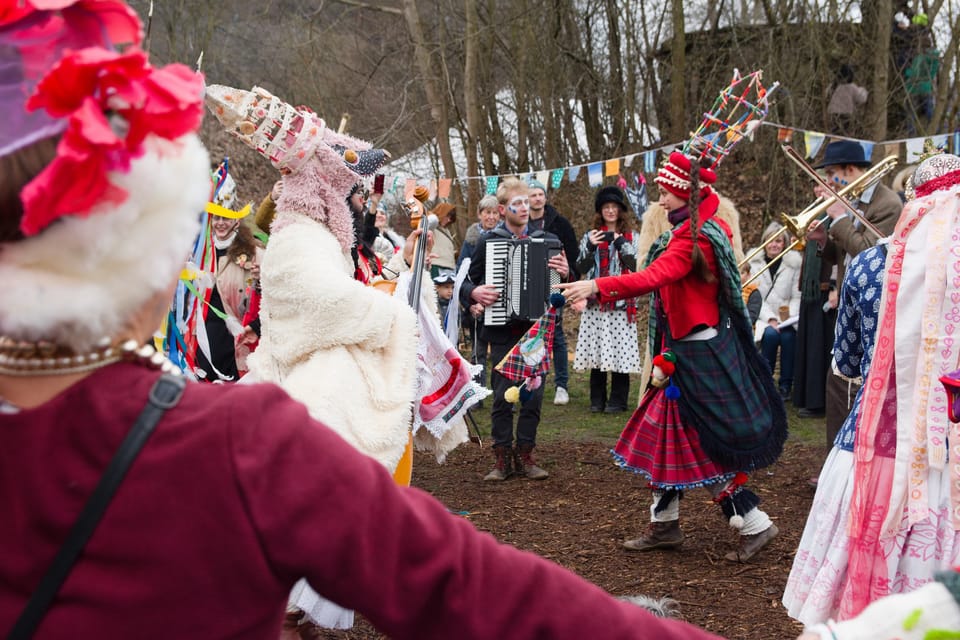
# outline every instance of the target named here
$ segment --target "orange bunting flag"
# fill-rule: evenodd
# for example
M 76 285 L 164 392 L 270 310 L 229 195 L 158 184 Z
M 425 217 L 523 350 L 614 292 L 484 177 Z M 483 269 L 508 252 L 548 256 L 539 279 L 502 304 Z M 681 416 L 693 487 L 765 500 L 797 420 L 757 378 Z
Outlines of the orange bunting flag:
M 787 144 L 792 143 L 793 135 L 793 130 L 789 128 L 783 127 L 777 130 L 777 141 L 781 143 L 785 143 Z
M 444 178 L 439 180 L 438 185 L 438 197 L 443 198 L 449 198 L 451 193 L 452 183 L 452 179 Z
M 605 176 L 609 177 L 618 175 L 620 171 L 620 159 L 613 159 L 605 161 Z

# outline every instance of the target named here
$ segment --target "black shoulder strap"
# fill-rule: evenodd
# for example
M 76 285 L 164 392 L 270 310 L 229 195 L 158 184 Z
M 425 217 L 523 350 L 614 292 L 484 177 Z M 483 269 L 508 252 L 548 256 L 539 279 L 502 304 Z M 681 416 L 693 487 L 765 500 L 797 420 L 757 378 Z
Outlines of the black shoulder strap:
M 112 459 L 47 571 L 8 636 L 8 640 L 24 640 L 31 638 L 99 522 L 126 473 L 151 434 L 165 411 L 175 406 L 182 396 L 186 382 L 184 377 L 165 374 L 158 379 L 150 391 L 148 402 Z

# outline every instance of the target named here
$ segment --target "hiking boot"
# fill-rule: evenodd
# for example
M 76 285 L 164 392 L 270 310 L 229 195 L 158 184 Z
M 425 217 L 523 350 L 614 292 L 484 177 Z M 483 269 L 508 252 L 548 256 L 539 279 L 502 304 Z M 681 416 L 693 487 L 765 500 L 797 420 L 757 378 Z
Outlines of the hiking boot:
M 515 455 L 515 467 L 516 473 L 524 475 L 527 478 L 533 480 L 541 480 L 545 479 L 549 476 L 548 472 L 537 465 L 532 455 L 534 445 L 526 444 L 518 446 Z
M 487 474 L 483 478 L 484 481 L 501 481 L 505 480 L 511 475 L 512 471 L 511 467 L 512 449 L 507 446 L 500 446 L 493 449 L 496 457 L 495 467 Z
M 740 536 L 739 548 L 726 554 L 725 557 L 728 561 L 737 562 L 743 562 L 750 559 L 755 555 L 777 536 L 779 531 L 775 524 L 771 524 L 768 528 L 757 534 Z
M 553 403 L 556 405 L 564 405 L 568 404 L 569 400 L 569 396 L 567 390 L 562 387 L 557 387 Z
M 638 538 L 623 541 L 623 545 L 627 550 L 644 552 L 658 549 L 676 549 L 682 546 L 684 535 L 679 525 L 679 519 L 667 522 L 651 522 L 644 533 Z

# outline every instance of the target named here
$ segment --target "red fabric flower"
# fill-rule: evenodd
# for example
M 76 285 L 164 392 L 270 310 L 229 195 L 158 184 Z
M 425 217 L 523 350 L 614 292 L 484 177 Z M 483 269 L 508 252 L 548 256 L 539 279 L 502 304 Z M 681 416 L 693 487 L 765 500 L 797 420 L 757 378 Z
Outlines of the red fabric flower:
M 64 117 L 76 111 L 85 100 L 92 96 L 99 98 L 105 107 L 127 104 L 135 108 L 144 102 L 144 92 L 136 92 L 136 83 L 150 73 L 150 67 L 145 53 L 138 50 L 122 55 L 97 47 L 90 47 L 68 54 L 40 81 L 33 96 L 27 101 L 26 110 L 31 111 L 42 108 L 55 117 Z
M 105 28 L 111 43 L 139 45 L 143 37 L 142 25 L 136 13 L 123 0 L 1 0 L 0 5 L 0 28 L 39 12 L 59 11 L 79 27 L 85 19 L 94 16 L 100 24 L 94 29 Z
M 198 128 L 202 115 L 202 77 L 180 64 L 157 69 L 150 66 L 145 53 L 136 50 L 121 55 L 101 48 L 87 48 L 69 54 L 42 79 L 26 105 L 29 110 L 42 108 L 55 117 L 69 117 L 68 127 L 58 146 L 57 157 L 20 192 L 25 209 L 20 228 L 25 235 L 34 235 L 62 215 L 86 215 L 97 203 L 120 204 L 128 194 L 109 183 L 108 171 L 127 171 L 131 160 L 143 153 L 142 143 L 148 134 L 172 140 Z

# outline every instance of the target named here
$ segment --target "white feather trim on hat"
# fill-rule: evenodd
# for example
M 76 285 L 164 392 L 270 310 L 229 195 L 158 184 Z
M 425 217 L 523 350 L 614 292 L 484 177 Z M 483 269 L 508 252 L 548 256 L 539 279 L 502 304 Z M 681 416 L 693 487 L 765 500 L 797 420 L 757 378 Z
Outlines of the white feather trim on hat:
M 199 227 L 199 215 L 210 195 L 209 158 L 199 139 L 193 133 L 171 142 L 151 136 L 145 143 L 146 154 L 132 161 L 129 173 L 110 173 L 110 180 L 130 194 L 121 205 L 114 207 L 96 206 L 86 217 L 66 216 L 34 237 L 0 246 L 0 279 L 5 290 L 0 300 L 0 334 L 27 341 L 49 340 L 81 352 L 88 351 L 103 337 L 115 338 L 133 314 L 155 294 L 173 284 L 180 269 L 185 263 Z

